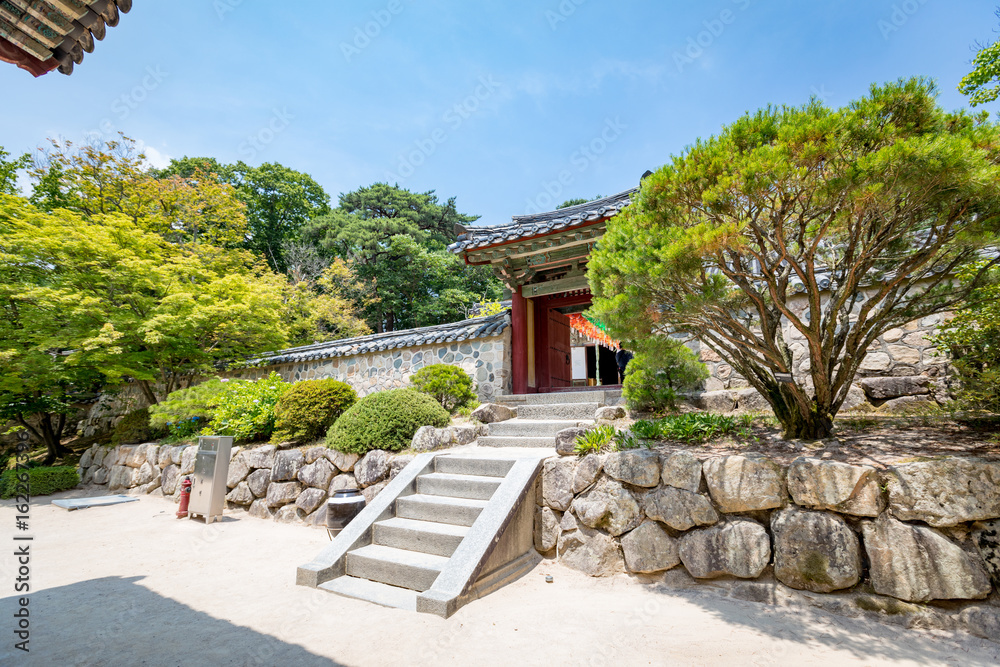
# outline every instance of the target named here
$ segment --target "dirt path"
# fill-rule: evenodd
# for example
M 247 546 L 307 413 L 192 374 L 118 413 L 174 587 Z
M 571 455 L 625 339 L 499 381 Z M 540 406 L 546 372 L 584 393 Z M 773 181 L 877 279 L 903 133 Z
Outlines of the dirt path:
M 293 585 L 296 565 L 309 561 L 328 540 L 323 531 L 256 520 L 241 514 L 210 526 L 174 518 L 175 505 L 162 499 L 143 497 L 136 503 L 70 512 L 42 503 L 32 507 L 31 654 L 13 650 L 14 596 L 0 599 L 0 665 L 326 665 L 650 665 L 995 665 L 1000 663 L 1000 645 L 962 635 L 932 634 L 812 611 L 796 612 L 702 594 L 670 592 L 623 577 L 594 580 L 547 561 L 520 580 L 460 610 L 451 620 L 389 609 Z M 10 544 L 16 514 L 9 500 L 0 504 L 0 523 L 3 527 L 2 587 L 10 592 L 16 575 Z M 544 574 L 554 574 L 555 583 L 544 584 Z

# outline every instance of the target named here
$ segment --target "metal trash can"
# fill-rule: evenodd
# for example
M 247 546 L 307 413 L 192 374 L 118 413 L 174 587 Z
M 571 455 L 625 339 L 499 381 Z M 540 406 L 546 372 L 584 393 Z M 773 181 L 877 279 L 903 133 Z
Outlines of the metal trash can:
M 196 457 L 188 516 L 201 515 L 207 524 L 222 517 L 225 504 L 225 498 L 227 491 L 227 480 L 233 437 L 227 436 L 200 436 Z

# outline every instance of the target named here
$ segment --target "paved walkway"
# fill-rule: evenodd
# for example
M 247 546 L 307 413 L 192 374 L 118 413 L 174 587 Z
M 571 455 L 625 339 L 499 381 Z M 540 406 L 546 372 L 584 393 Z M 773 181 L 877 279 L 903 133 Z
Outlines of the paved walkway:
M 964 635 L 931 634 L 816 612 L 795 612 L 703 594 L 669 592 L 622 576 L 597 581 L 547 561 L 518 581 L 466 607 L 448 620 L 385 608 L 293 585 L 296 565 L 309 561 L 328 540 L 324 531 L 269 523 L 238 514 L 212 525 L 174 519 L 175 504 L 147 496 L 134 503 L 69 512 L 43 503 L 31 508 L 31 654 L 13 650 L 14 596 L 0 599 L 0 664 L 5 665 L 406 665 L 786 665 L 1000 665 L 1000 645 Z M 0 503 L 0 521 L 5 537 L 0 582 L 3 591 L 12 591 L 16 567 L 9 544 L 16 516 L 10 500 Z M 544 574 L 555 575 L 553 584 L 544 584 Z

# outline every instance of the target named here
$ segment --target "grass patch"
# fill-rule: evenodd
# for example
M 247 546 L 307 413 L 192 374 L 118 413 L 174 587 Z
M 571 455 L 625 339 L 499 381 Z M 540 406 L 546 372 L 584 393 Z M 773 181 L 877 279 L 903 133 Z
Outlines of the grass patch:
M 639 420 L 632 425 L 632 434 L 637 438 L 643 440 L 668 440 L 689 443 L 700 443 L 731 435 L 749 438 L 751 429 L 758 417 L 752 414 L 730 415 L 711 413 L 691 413 L 670 415 L 657 420 Z

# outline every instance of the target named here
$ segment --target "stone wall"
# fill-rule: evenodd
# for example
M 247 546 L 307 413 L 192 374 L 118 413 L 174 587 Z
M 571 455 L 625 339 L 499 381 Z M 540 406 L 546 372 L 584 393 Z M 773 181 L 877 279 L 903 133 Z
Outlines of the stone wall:
M 837 604 L 858 612 L 869 607 L 910 616 L 910 620 L 937 618 L 936 625 L 959 626 L 1000 641 L 1000 515 L 1000 462 L 948 459 L 898 465 L 881 472 L 872 467 L 802 457 L 783 467 L 765 457 L 738 455 L 701 459 L 684 450 L 667 455 L 643 449 L 602 455 L 555 458 L 545 461 L 536 500 L 535 549 L 591 576 L 685 572 L 697 582 L 767 580 L 790 592 L 854 594 L 854 598 L 836 597 Z M 944 601 L 966 602 L 945 612 L 934 606 Z

